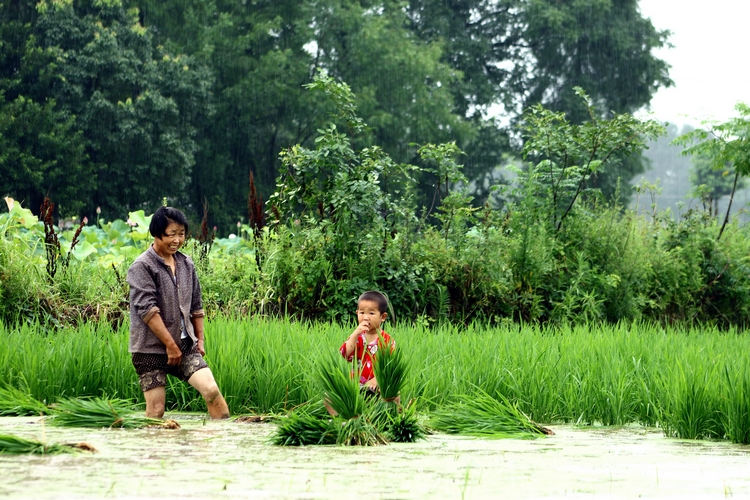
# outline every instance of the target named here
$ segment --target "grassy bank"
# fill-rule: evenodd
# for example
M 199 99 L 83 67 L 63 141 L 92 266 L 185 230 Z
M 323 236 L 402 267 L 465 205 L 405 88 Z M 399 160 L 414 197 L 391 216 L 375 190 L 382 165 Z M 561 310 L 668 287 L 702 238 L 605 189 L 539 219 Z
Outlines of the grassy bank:
M 634 423 L 660 426 L 670 435 L 692 438 L 721 438 L 750 443 L 750 360 L 742 354 L 750 351 L 750 336 L 710 329 L 672 330 L 643 325 L 561 328 L 546 331 L 538 327 L 482 328 L 478 326 L 434 330 L 399 324 L 388 328 L 409 359 L 410 375 L 405 397 L 418 399 L 421 410 L 429 411 L 451 401 L 471 396 L 479 388 L 490 394 L 501 393 L 535 421 L 615 425 Z M 350 330 L 350 325 L 298 323 L 258 319 L 219 319 L 209 322 L 207 330 L 207 359 L 234 413 L 282 411 L 320 395 L 313 376 L 316 361 L 338 348 Z M 49 403 L 64 397 L 101 396 L 142 400 L 127 350 L 127 325 L 114 332 L 108 324 L 87 324 L 50 333 L 38 326 L 0 327 L 0 379 Z M 180 383 L 170 382 L 167 402 L 176 410 L 203 410 L 203 402 L 196 392 Z

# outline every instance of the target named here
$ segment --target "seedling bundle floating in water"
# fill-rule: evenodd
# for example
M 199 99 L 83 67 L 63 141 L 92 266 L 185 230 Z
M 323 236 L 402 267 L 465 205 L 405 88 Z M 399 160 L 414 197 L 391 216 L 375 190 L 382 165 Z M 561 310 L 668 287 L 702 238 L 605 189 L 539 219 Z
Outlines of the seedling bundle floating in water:
M 175 421 L 144 417 L 131 402 L 121 399 L 80 398 L 62 400 L 51 407 L 52 413 L 48 423 L 56 426 L 102 428 L 103 427 L 136 429 L 150 427 L 156 427 L 176 429 L 180 427 Z
M 552 434 L 552 431 L 532 421 L 514 405 L 509 402 L 502 394 L 498 393 L 493 397 L 477 387 L 475 394 L 464 396 L 459 400 L 433 412 L 430 422 L 430 426 L 437 430 L 451 434 L 459 434 L 517 438 L 530 437 L 536 437 L 546 434 Z
M 47 415 L 46 421 L 51 425 L 71 427 L 110 428 L 134 428 L 157 427 L 174 429 L 179 428 L 179 424 L 172 420 L 165 420 L 145 417 L 141 415 L 136 405 L 127 400 L 117 399 L 89 398 L 70 398 L 61 400 L 50 406 L 46 405 L 20 389 L 10 386 L 0 387 L 0 416 L 18 416 Z
M 87 443 L 57 444 L 59 443 L 43 443 L 39 441 L 27 439 L 11 435 L 0 435 L 0 454 L 52 454 L 73 453 L 81 451 L 94 452 L 97 450 Z
M 332 416 L 321 402 L 312 402 L 292 412 L 281 420 L 272 440 L 273 444 L 297 446 L 315 444 L 357 445 L 361 446 L 386 444 L 390 441 L 399 442 L 413 442 L 423 437 L 425 432 L 418 419 L 413 406 L 403 408 L 397 400 L 405 379 L 406 365 L 403 357 L 398 350 L 386 348 L 382 344 L 374 361 L 374 371 L 380 391 L 365 395 L 359 384 L 357 374 L 352 375 L 352 367 L 337 355 L 333 354 L 322 360 L 318 366 L 318 377 L 323 393 L 322 398 L 336 415 Z
M 49 414 L 50 410 L 45 404 L 18 388 L 10 386 L 0 387 L 0 416 L 36 416 Z

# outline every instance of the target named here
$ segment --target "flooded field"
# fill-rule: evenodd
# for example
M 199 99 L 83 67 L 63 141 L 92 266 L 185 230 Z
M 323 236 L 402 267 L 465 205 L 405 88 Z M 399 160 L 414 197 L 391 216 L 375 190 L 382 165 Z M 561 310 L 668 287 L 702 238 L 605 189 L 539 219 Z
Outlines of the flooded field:
M 54 456 L 0 455 L 0 498 L 243 498 L 346 499 L 363 497 L 395 499 L 444 498 L 448 499 L 517 498 L 583 498 L 593 496 L 613 498 L 700 498 L 747 497 L 750 493 L 750 447 L 721 442 L 689 441 L 665 438 L 659 430 L 639 428 L 577 428 L 570 426 L 553 426 L 556 435 L 534 440 L 494 440 L 437 435 L 415 444 L 397 444 L 367 448 L 327 447 L 288 448 L 267 444 L 274 424 L 204 421 L 200 416 L 172 415 L 183 427 L 179 430 L 100 430 L 57 428 L 43 425 L 37 418 L 0 418 L 0 433 L 53 442 L 87 442 L 97 448 L 99 453 Z

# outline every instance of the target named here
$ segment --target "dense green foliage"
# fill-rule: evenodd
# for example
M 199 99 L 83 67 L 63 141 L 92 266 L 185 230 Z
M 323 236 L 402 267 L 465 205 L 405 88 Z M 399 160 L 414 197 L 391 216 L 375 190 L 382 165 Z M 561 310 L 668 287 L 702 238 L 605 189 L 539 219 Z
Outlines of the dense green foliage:
M 668 38 L 639 13 L 636 0 L 615 3 L 592 0 L 563 2 L 517 0 L 440 2 L 376 0 L 280 0 L 239 3 L 222 0 L 115 0 L 3 0 L 0 4 L 0 189 L 36 212 L 46 194 L 55 199 L 61 215 L 93 218 L 97 205 L 108 220 L 137 209 L 152 211 L 164 195 L 196 217 L 206 199 L 211 209 L 209 224 L 225 235 L 238 220 L 247 220 L 248 175 L 252 172 L 265 199 L 275 190 L 275 180 L 282 166 L 278 152 L 297 143 L 311 148 L 317 129 L 326 125 L 321 98 L 302 89 L 320 69 L 349 83 L 357 96 L 356 103 L 370 130 L 355 139 L 357 150 L 377 144 L 398 163 L 416 161 L 416 148 L 410 145 L 454 141 L 466 154 L 467 172 L 479 203 L 486 198 L 488 181 L 511 148 L 511 130 L 486 116 L 492 104 L 502 103 L 504 118 L 517 119 L 524 108 L 538 103 L 568 113 L 576 124 L 588 116 L 571 91 L 574 86 L 586 87 L 603 112 L 628 113 L 647 104 L 657 88 L 670 85 L 666 63 L 652 55 Z M 627 181 L 640 167 L 635 162 L 605 174 L 598 184 L 610 195 L 619 176 Z M 425 170 L 419 174 L 418 200 L 429 207 L 436 178 Z
M 401 323 L 390 329 L 412 373 L 401 392 L 402 404 L 416 398 L 417 411 L 428 413 L 476 394 L 502 395 L 513 407 L 536 422 L 620 425 L 634 422 L 662 427 L 668 435 L 693 438 L 720 438 L 746 443 L 750 440 L 748 393 L 750 386 L 750 360 L 736 354 L 750 350 L 750 338 L 735 331 L 721 332 L 714 328 L 688 329 L 664 329 L 646 324 L 548 329 L 529 326 L 442 328 L 435 330 Z M 311 400 L 319 401 L 322 389 L 317 380 L 316 364 L 333 353 L 351 328 L 332 324 L 315 324 L 280 321 L 215 319 L 207 323 L 207 360 L 233 413 L 251 410 L 265 413 L 287 411 Z M 114 331 L 106 324 L 87 324 L 77 328 L 66 328 L 53 335 L 38 325 L 0 326 L 0 379 L 49 404 L 63 398 L 93 396 L 142 401 L 142 395 L 127 352 L 127 325 Z M 203 399 L 188 385 L 170 378 L 166 392 L 169 409 L 205 411 Z
M 596 174 L 619 165 L 622 156 L 640 152 L 645 140 L 661 132 L 659 125 L 616 113 L 610 120 L 599 120 L 588 95 L 577 90 L 592 119 L 584 124 L 571 123 L 564 115 L 536 106 L 524 116 L 526 164 L 519 168 L 505 193 L 506 205 L 475 208 L 460 163 L 460 151 L 454 143 L 424 144 L 418 150 L 422 166 L 397 163 L 379 147 L 356 148 L 354 138 L 366 130 L 349 87 L 322 73 L 309 86 L 313 92 L 329 95 L 338 122 L 320 130 L 313 149 L 298 145 L 286 151 L 265 228 L 260 222 L 262 211 L 256 205 L 254 224 L 239 225 L 237 238 L 215 239 L 205 223 L 184 249 L 196 260 L 208 312 L 236 314 L 266 314 L 337 320 L 348 317 L 361 291 L 375 288 L 388 294 L 397 318 L 433 323 L 526 321 L 561 324 L 643 320 L 747 326 L 750 316 L 749 229 L 735 221 L 717 221 L 710 213 L 691 211 L 678 221 L 654 211 L 646 218 L 611 203 L 591 183 Z M 83 318 L 104 317 L 116 323 L 126 315 L 128 290 L 122 278 L 128 265 L 148 245 L 147 218 L 143 211 L 131 212 L 127 221 L 97 219 L 97 225 L 80 225 L 79 232 L 54 230 L 51 220 L 40 221 L 19 203 L 8 200 L 10 212 L 0 215 L 0 318 L 10 322 L 40 318 L 52 324 L 76 322 Z M 437 179 L 433 216 L 419 210 L 415 198 L 417 176 L 426 172 Z M 732 143 L 739 156 L 742 144 Z

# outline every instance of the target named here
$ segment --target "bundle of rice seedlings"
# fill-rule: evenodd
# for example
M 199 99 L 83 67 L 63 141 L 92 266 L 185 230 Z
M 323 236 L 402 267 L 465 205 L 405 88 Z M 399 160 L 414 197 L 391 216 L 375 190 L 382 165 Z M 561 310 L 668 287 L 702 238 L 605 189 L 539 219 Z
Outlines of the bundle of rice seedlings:
M 387 439 L 381 427 L 375 423 L 370 414 L 365 413 L 359 416 L 348 419 L 335 418 L 332 424 L 338 427 L 337 444 L 351 446 L 364 446 L 383 445 L 388 443 Z
M 393 417 L 389 421 L 386 435 L 391 442 L 415 442 L 425 437 L 426 433 L 425 429 L 419 421 L 414 404 L 410 404 L 405 407 Z
M 375 377 L 377 380 L 381 398 L 386 401 L 394 401 L 399 395 L 405 381 L 407 372 L 407 365 L 404 358 L 403 351 L 386 345 L 381 336 L 378 350 L 373 362 L 373 369 Z
M 451 434 L 460 434 L 502 437 L 532 437 L 544 434 L 551 434 L 551 431 L 531 421 L 526 415 L 513 405 L 501 394 L 497 393 L 498 400 L 478 388 L 475 394 L 464 396 L 462 400 L 444 407 L 433 412 L 429 424 L 434 429 Z
M 318 366 L 318 378 L 324 393 L 323 397 L 332 409 L 342 418 L 347 420 L 361 415 L 365 409 L 365 400 L 360 391 L 358 380 L 350 375 L 350 366 L 339 355 L 330 355 L 322 360 Z
M 11 386 L 0 387 L 0 416 L 22 416 L 45 415 L 50 413 L 49 408 L 44 404 L 22 390 Z
M 0 435 L 0 454 L 50 454 L 73 453 L 79 451 L 84 451 L 95 452 L 96 450 L 90 445 L 86 443 L 66 444 L 60 444 L 54 443 L 50 444 L 46 444 L 39 441 L 27 439 L 11 435 Z
M 303 412 L 290 412 L 287 416 L 279 419 L 276 432 L 272 435 L 271 440 L 273 444 L 285 446 L 299 446 L 312 445 L 337 444 L 339 426 L 334 425 L 334 420 L 330 416 L 326 419 L 319 416 Z
M 167 420 L 145 417 L 139 414 L 134 404 L 123 399 L 84 398 L 74 399 L 63 399 L 51 407 L 52 415 L 49 421 L 51 425 L 71 427 L 114 428 L 132 428 L 159 427 L 173 429 L 179 428 L 179 424 L 172 420 Z

